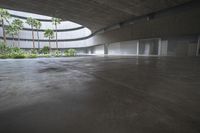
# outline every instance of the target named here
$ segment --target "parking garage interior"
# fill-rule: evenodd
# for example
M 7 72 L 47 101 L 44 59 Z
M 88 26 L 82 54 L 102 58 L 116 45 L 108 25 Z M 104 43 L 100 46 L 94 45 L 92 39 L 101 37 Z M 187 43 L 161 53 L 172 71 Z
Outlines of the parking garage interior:
M 33 40 L 35 41 L 35 49 L 38 50 L 46 46 L 51 42 L 51 49 L 63 52 L 68 49 L 76 49 L 76 57 L 61 57 L 26 59 L 0 59 L 0 133 L 84 133 L 200 133 L 200 60 L 199 56 L 200 52 L 200 0 L 146 0 L 142 1 L 138 0 L 80 0 L 63 0 L 57 1 L 51 0 L 45 1 L 39 0 L 35 1 L 17 0 L 19 1 L 5 0 L 0 1 L 0 8 L 7 9 L 13 18 L 4 23 L 8 26 L 15 19 L 19 19 L 25 23 L 23 28 L 18 36 L 13 37 L 9 35 L 6 36 L 8 47 L 17 47 L 26 51 L 33 49 Z M 25 22 L 30 16 L 42 22 L 42 26 L 37 35 L 37 30 L 33 33 L 31 27 Z M 57 39 L 50 40 L 43 35 L 46 29 L 53 29 L 57 34 Z M 63 19 L 55 30 L 51 21 L 52 17 Z M 0 29 L 0 40 L 4 41 L 3 27 L 1 22 Z M 39 38 L 32 38 L 33 34 Z

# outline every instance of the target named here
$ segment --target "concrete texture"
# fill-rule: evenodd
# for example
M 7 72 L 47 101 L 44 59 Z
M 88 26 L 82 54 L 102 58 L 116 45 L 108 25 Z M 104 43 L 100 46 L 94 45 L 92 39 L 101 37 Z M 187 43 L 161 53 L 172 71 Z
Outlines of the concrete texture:
M 92 47 L 92 53 L 94 54 L 103 55 L 104 53 L 104 45 L 100 45 Z
M 200 133 L 200 71 L 200 61 L 198 57 L 194 58 L 151 57 L 117 57 L 85 57 L 69 58 L 49 59 L 17 60 L 0 60 L 0 133 L 93 133 Z
M 198 42 L 198 38 L 196 37 L 184 37 L 180 38 L 169 38 L 168 41 L 168 55 L 177 56 L 195 56 L 196 54 Z
M 42 0 L 31 1 L 23 0 L 19 0 L 15 1 L 11 0 L 1 0 L 0 7 L 9 8 L 17 10 L 31 12 L 40 14 L 45 15 L 59 17 L 65 20 L 70 20 L 90 28 L 93 31 L 100 30 L 98 29 L 104 28 L 115 23 L 118 23 L 122 21 L 151 13 L 176 6 L 192 1 L 193 0 L 161 0 L 163 1 L 157 0 L 142 0 L 144 1 L 138 0 L 96 0 L 58 0 L 60 1 L 50 0 L 46 1 Z
M 198 43 L 198 37 L 196 36 L 184 36 L 180 37 L 162 38 L 153 38 L 136 40 L 126 41 L 122 42 L 112 43 L 104 45 L 92 46 L 86 51 L 85 52 L 89 54 L 90 50 L 89 49 L 91 49 L 93 54 L 102 54 L 104 53 L 110 55 L 136 55 L 143 56 L 141 55 L 149 56 L 147 55 L 167 56 L 196 56 L 197 47 Z
M 58 1 L 52 0 L 45 1 L 39 0 L 35 1 L 19 0 L 15 1 L 11 0 L 4 0 L 0 2 L 0 7 L 25 11 L 28 11 L 40 14 L 45 14 L 51 16 L 60 17 L 64 20 L 70 20 L 85 26 L 92 30 L 92 34 L 82 40 L 60 40 L 61 42 L 59 44 L 60 48 L 75 48 L 90 47 L 94 46 L 99 45 L 111 44 L 120 42 L 136 40 L 152 38 L 160 38 L 181 37 L 193 35 L 198 37 L 200 33 L 200 1 L 198 0 L 140 0 L 91 0 L 93 1 L 85 0 L 62 0 Z M 29 47 L 30 42 L 23 40 L 22 43 L 27 45 L 23 45 Z M 194 51 L 190 50 L 189 54 Z M 93 50 L 89 50 L 91 54 Z M 166 53 L 162 55 L 166 55 Z
M 134 40 L 132 41 L 121 42 L 110 44 L 108 46 L 108 54 L 111 55 L 137 55 L 137 48 L 138 40 Z
M 190 6 L 184 10 L 176 11 L 178 10 L 170 10 L 169 12 L 158 14 L 160 15 L 155 16 L 155 18 L 148 20 L 145 18 L 135 21 L 134 21 L 130 24 L 125 25 L 120 28 L 109 31 L 107 31 L 101 34 L 97 34 L 97 35 L 92 37 L 93 43 L 94 45 L 101 44 L 107 44 L 119 42 L 126 41 L 150 38 L 160 38 L 181 37 L 195 35 L 197 38 L 200 33 L 200 24 L 199 26 L 200 20 L 200 0 L 199 3 L 195 3 L 197 4 L 190 7 Z

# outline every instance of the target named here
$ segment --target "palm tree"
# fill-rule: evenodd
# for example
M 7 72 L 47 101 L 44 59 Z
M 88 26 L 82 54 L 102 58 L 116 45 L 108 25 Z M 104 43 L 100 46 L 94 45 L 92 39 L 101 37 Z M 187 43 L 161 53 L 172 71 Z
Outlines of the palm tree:
M 40 46 L 39 35 L 39 29 L 40 29 L 42 25 L 40 21 L 39 20 L 35 20 L 35 25 L 33 26 L 37 29 L 37 33 L 38 43 L 38 47 L 40 50 Z
M 44 37 L 49 39 L 49 44 L 50 50 L 51 52 L 51 42 L 50 44 L 52 38 L 53 40 L 54 37 L 54 31 L 50 29 L 46 29 L 48 30 L 45 30 Z
M 31 26 L 32 31 L 32 35 L 33 45 L 33 49 L 35 49 L 34 35 L 34 29 L 33 29 L 35 24 L 35 20 L 37 20 L 30 17 L 28 19 L 27 17 L 26 23 Z
M 22 31 L 23 27 L 23 21 L 19 19 L 16 19 L 11 23 L 16 26 L 17 33 L 18 39 L 18 47 L 20 45 L 20 41 L 19 34 L 21 29 Z
M 10 25 L 6 27 L 6 33 L 10 35 L 11 37 L 12 35 L 13 48 L 14 46 L 14 36 L 18 34 L 17 33 L 18 29 L 17 29 L 16 25 L 14 25 L 13 23 L 11 24 Z
M 57 25 L 61 23 L 62 19 L 58 18 L 52 18 L 52 22 L 54 26 L 55 24 L 56 36 L 56 47 L 58 51 L 58 46 L 57 33 Z
M 8 11 L 5 9 L 0 8 L 0 23 L 2 24 L 3 34 L 4 42 L 6 45 L 6 37 L 5 24 L 4 20 L 6 20 L 8 23 L 8 19 L 11 17 Z

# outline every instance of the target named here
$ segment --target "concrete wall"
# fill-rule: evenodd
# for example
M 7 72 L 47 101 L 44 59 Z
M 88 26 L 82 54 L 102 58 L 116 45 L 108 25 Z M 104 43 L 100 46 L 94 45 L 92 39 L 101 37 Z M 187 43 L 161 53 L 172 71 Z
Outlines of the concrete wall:
M 200 33 L 200 9 L 198 5 L 197 6 L 180 10 L 174 10 L 154 16 L 152 19 L 144 18 L 139 19 L 134 21 L 129 24 L 125 25 L 123 25 L 119 28 L 110 31 L 106 31 L 93 37 L 88 43 L 92 43 L 91 45 L 114 43 L 118 42 L 134 40 L 140 39 L 151 38 L 164 38 L 175 37 L 193 35 L 199 35 Z
M 78 48 L 80 49 L 76 49 L 77 56 L 78 55 L 86 55 L 87 53 L 87 49 L 85 48 Z
M 88 46 L 86 45 L 88 44 L 84 41 L 70 41 L 68 42 L 58 42 L 59 49 L 60 48 L 80 48 Z M 19 46 L 18 43 L 19 42 L 15 41 L 14 40 L 15 46 L 18 46 L 21 48 L 29 49 L 33 47 L 33 42 L 31 41 L 20 41 L 20 42 Z M 45 46 L 49 46 L 49 42 L 47 41 L 45 42 L 40 42 L 40 48 L 43 48 Z M 56 44 L 55 42 L 51 42 L 51 46 L 52 48 L 56 48 Z M 12 40 L 7 40 L 8 45 L 11 46 L 13 45 Z M 38 48 L 38 43 L 39 42 L 35 41 L 35 47 Z
M 200 33 L 200 10 L 199 5 L 193 5 L 193 6 L 179 10 L 180 9 L 175 9 L 155 15 L 150 19 L 147 17 L 142 18 L 138 19 L 126 24 L 122 25 L 115 26 L 115 28 L 111 28 L 100 34 L 98 34 L 92 37 L 85 40 L 79 41 L 73 41 L 65 43 L 61 42 L 60 44 L 61 48 L 76 47 L 76 48 L 81 47 L 88 47 L 103 44 L 108 44 L 127 41 L 143 39 L 148 38 L 165 38 L 182 36 L 195 35 L 199 35 Z M 72 32 L 73 33 L 68 32 L 70 33 L 59 33 L 58 39 L 59 38 L 68 38 L 68 39 L 76 37 L 76 33 L 78 37 L 82 36 L 82 33 Z M 26 46 L 22 45 L 22 47 L 31 47 L 31 42 L 29 42 L 29 45 L 26 41 Z M 59 28 L 62 29 L 66 24 L 61 24 Z M 74 27 L 73 25 L 67 24 L 68 26 Z M 47 22 L 43 22 L 47 24 L 48 26 Z
M 122 42 L 118 42 L 104 45 L 94 46 L 88 48 L 88 53 L 99 54 L 107 53 L 104 51 L 106 50 L 105 47 L 107 47 L 108 53 L 106 54 L 111 55 L 132 55 L 147 56 L 151 55 L 160 56 L 196 56 L 197 47 L 198 41 L 198 37 L 196 36 L 183 36 L 185 37 L 165 38 L 153 38 L 137 40 L 128 41 Z
M 181 10 L 174 10 L 162 13 L 159 14 L 150 19 L 146 18 L 142 18 L 125 25 L 120 25 L 115 28 L 112 28 L 108 30 L 96 35 L 91 38 L 87 39 L 86 43 L 88 47 L 93 47 L 91 46 L 102 44 L 106 44 L 108 48 L 108 54 L 111 55 L 127 55 L 125 54 L 137 55 L 138 50 L 136 41 L 154 38 L 161 38 L 156 46 L 158 50 L 154 55 L 167 56 L 195 56 L 195 53 L 197 53 L 197 40 L 198 42 L 197 36 L 200 35 L 200 9 L 198 5 L 189 8 L 185 8 Z M 143 49 L 147 52 L 140 55 L 151 55 L 152 51 L 153 50 L 151 46 L 147 44 L 143 44 L 144 45 Z M 142 47 L 142 44 L 140 44 L 140 47 Z
M 92 47 L 92 54 L 103 55 L 104 53 L 104 45 L 100 45 Z
M 157 14 L 150 18 L 146 17 L 143 17 L 125 24 L 119 24 L 116 28 L 111 28 L 92 37 L 84 40 L 76 41 L 63 42 L 59 42 L 59 48 L 87 48 L 87 53 L 92 54 L 101 54 L 105 53 L 105 49 L 104 45 L 106 44 L 108 48 L 108 54 L 113 55 L 138 55 L 138 42 L 144 39 L 161 38 L 156 46 L 156 47 L 150 45 L 146 43 L 140 44 L 140 48 L 145 50 L 142 55 L 151 55 L 152 51 L 159 49 L 154 55 L 169 56 L 194 56 L 197 50 L 197 36 L 200 35 L 200 9 L 198 5 L 180 10 L 174 9 L 176 10 L 171 10 L 166 12 Z M 20 47 L 27 48 L 32 48 L 32 41 L 23 41 L 20 43 Z M 59 34 L 59 38 L 70 38 L 70 34 L 63 33 L 63 35 Z M 42 42 L 41 47 L 48 45 L 48 42 Z M 55 42 L 53 42 L 51 47 L 55 48 Z M 71 35 L 75 38 L 75 33 Z
M 139 55 L 159 55 L 159 39 L 155 38 L 157 39 L 144 39 L 139 41 Z
M 162 56 L 167 56 L 168 46 L 168 40 L 161 40 L 161 43 L 159 45 L 159 55 Z
M 138 41 L 136 40 L 132 40 L 134 41 L 129 41 L 114 43 L 109 44 L 108 47 L 108 54 L 111 55 L 137 55 L 137 47 Z
M 198 41 L 197 37 L 193 36 L 195 37 L 185 37 L 179 38 L 181 37 L 177 38 L 169 38 L 168 41 L 168 54 L 166 55 L 173 56 L 195 56 L 196 54 Z
M 120 55 L 121 53 L 120 46 L 120 42 L 116 43 L 113 43 L 108 45 L 108 55 Z

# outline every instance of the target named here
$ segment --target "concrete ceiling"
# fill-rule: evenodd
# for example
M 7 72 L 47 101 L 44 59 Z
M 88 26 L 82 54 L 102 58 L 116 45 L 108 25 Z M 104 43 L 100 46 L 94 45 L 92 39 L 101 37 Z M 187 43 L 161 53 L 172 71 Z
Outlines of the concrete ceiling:
M 85 26 L 89 28 L 94 32 L 95 31 L 106 27 L 126 20 L 132 18 L 144 15 L 172 7 L 192 1 L 193 0 L 0 0 L 0 7 L 10 9 L 35 13 L 43 15 L 58 17 L 62 18 L 64 20 L 69 20 L 80 24 Z

